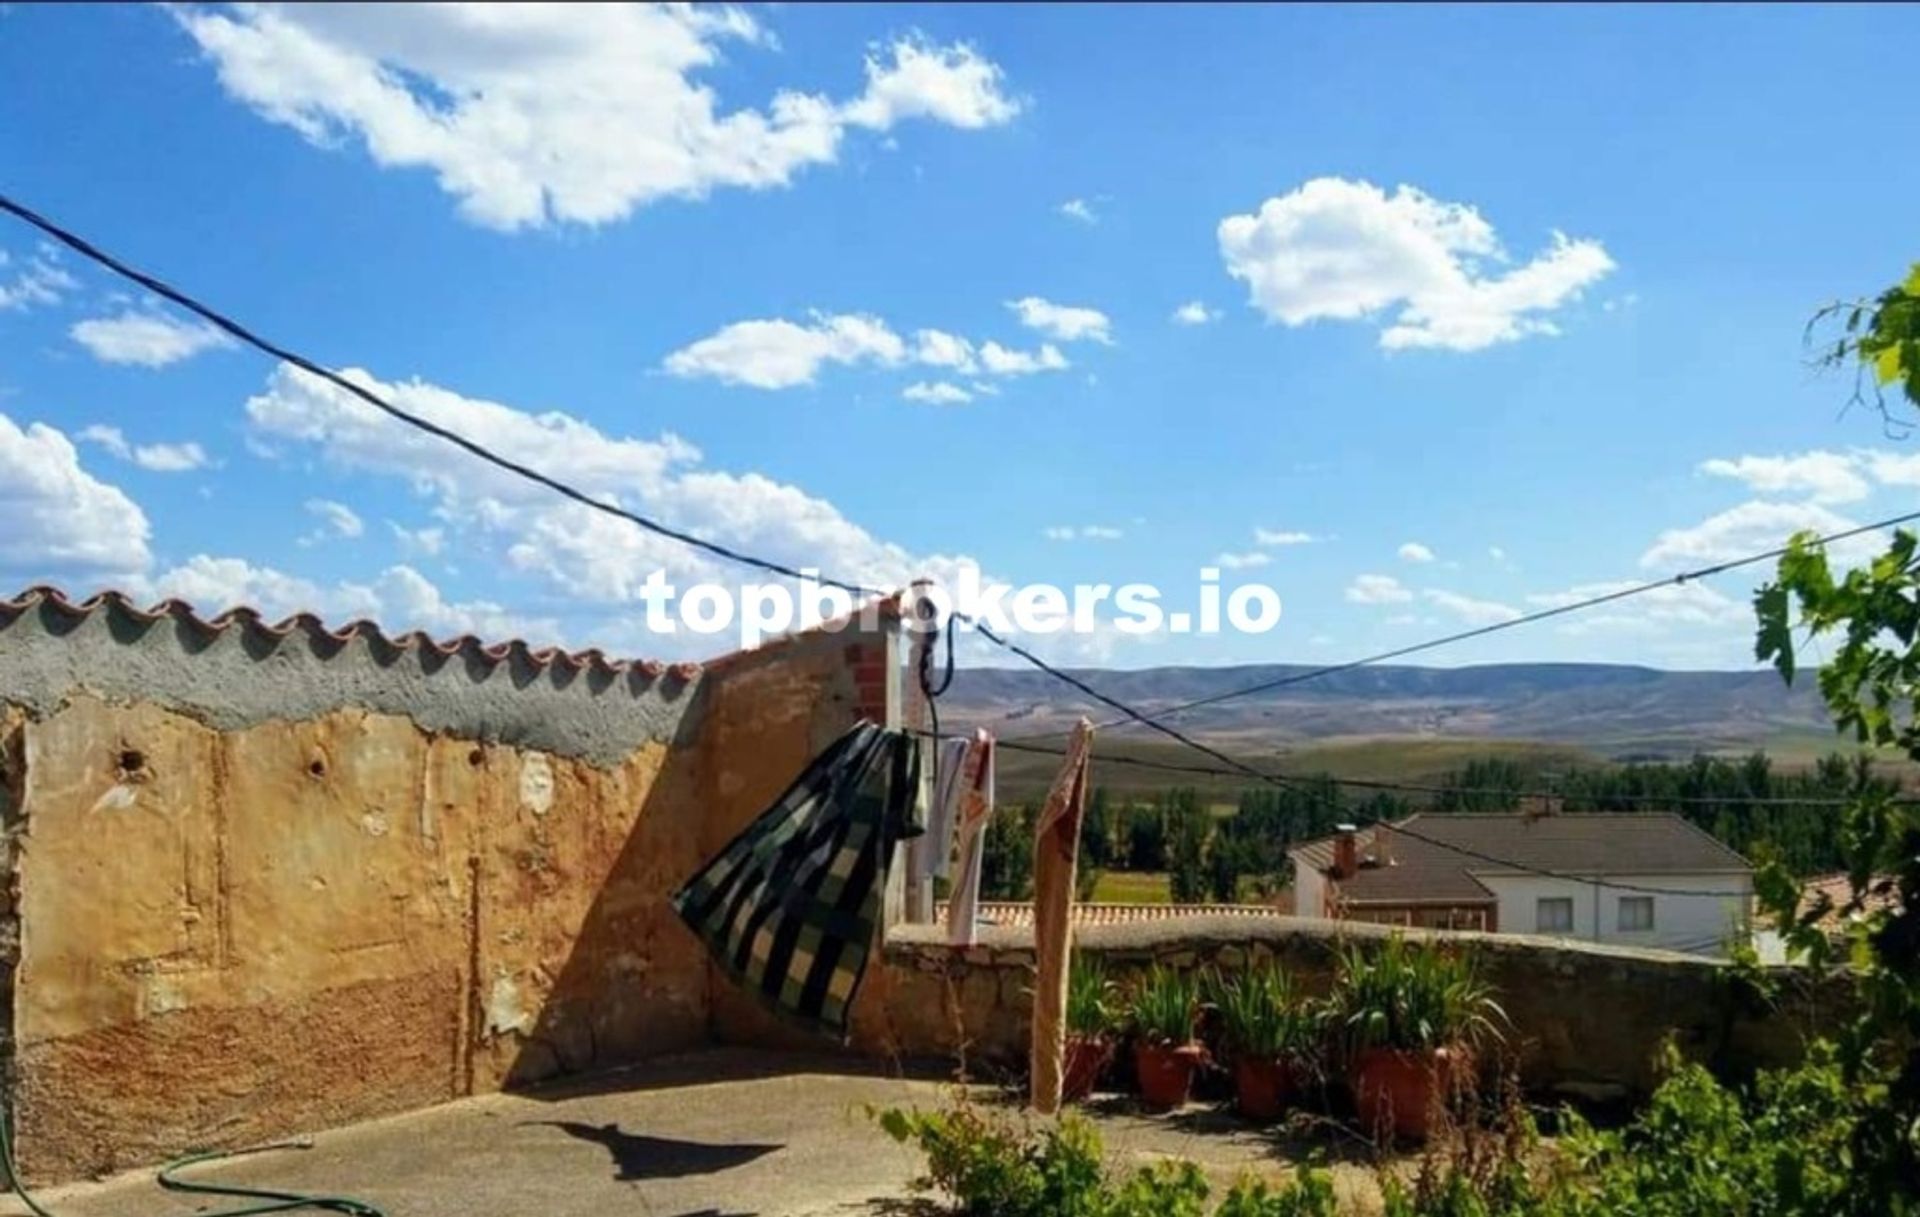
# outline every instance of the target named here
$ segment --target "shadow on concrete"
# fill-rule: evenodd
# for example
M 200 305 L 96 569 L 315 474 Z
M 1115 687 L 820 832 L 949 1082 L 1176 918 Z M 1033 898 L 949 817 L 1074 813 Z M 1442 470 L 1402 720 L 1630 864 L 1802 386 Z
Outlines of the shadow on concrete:
M 606 1068 L 597 1072 L 554 1078 L 515 1091 L 523 1097 L 553 1103 L 604 1094 L 634 1093 L 727 1082 L 755 1081 L 826 1073 L 839 1077 L 908 1078 L 922 1080 L 946 1080 L 952 1076 L 952 1062 L 907 1060 L 895 1061 L 839 1055 L 719 1047 L 697 1049 Z
M 757 1144 L 712 1144 L 623 1132 L 616 1123 L 597 1125 L 577 1121 L 551 1120 L 522 1122 L 522 1127 L 553 1127 L 574 1138 L 602 1146 L 612 1158 L 618 1183 L 682 1178 L 714 1174 L 744 1166 L 785 1146 Z

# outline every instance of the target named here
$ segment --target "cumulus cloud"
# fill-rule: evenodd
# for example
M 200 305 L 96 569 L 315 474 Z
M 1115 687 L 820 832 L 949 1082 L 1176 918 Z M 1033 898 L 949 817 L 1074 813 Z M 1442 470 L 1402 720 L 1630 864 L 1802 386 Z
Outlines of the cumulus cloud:
M 1061 305 L 1036 296 L 1028 296 L 1008 303 L 1023 325 L 1061 342 L 1092 341 L 1103 344 L 1111 344 L 1110 318 L 1102 312 L 1092 308 Z
M 1345 589 L 1345 598 L 1350 602 L 1364 604 L 1389 604 L 1410 602 L 1413 598 L 1413 592 L 1391 576 L 1376 574 L 1361 574 Z
M 1271 555 L 1258 550 L 1238 553 L 1227 552 L 1220 553 L 1215 560 L 1220 567 L 1227 569 L 1249 569 L 1268 565 L 1272 560 Z
M 1568 633 L 1585 633 L 1629 627 L 1644 628 L 1648 623 L 1660 622 L 1707 626 L 1751 625 L 1751 610 L 1703 582 L 1692 581 L 1677 585 L 1664 585 L 1638 593 L 1629 601 L 1630 611 L 1609 612 L 1603 607 L 1570 616 L 1561 629 Z M 1528 594 L 1527 603 L 1542 609 L 1563 607 L 1638 586 L 1634 579 L 1581 584 L 1559 591 Z
M 431 557 L 440 555 L 445 548 L 446 536 L 445 529 L 441 527 L 408 528 L 393 521 L 388 521 L 389 528 L 403 552 Z
M 1405 184 L 1390 195 L 1369 182 L 1323 177 L 1265 201 L 1256 213 L 1231 215 L 1219 222 L 1217 238 L 1228 273 L 1248 284 L 1251 303 L 1270 319 L 1294 327 L 1318 320 L 1368 320 L 1389 312 L 1381 327 L 1380 345 L 1387 349 L 1426 348 L 1471 351 L 1533 335 L 1558 333 L 1549 316 L 1613 270 L 1615 264 L 1599 242 L 1553 233 L 1548 249 L 1521 265 L 1511 265 L 1491 225 L 1470 205 L 1441 201 Z
M 1171 319 L 1175 324 L 1187 326 L 1197 326 L 1207 324 L 1219 318 L 1221 313 L 1210 308 L 1200 301 L 1194 300 L 1185 303 L 1176 308 L 1171 315 Z
M 1410 541 L 1401 545 L 1397 552 L 1399 557 L 1406 561 L 1416 563 L 1432 563 L 1435 558 L 1433 551 L 1428 547 L 1418 542 Z
M 1063 216 L 1088 225 L 1098 224 L 1099 217 L 1091 205 L 1083 198 L 1072 198 L 1062 203 L 1055 209 Z
M 778 91 L 764 107 L 725 108 L 704 75 L 720 64 L 723 48 L 773 42 L 755 18 L 738 8 L 642 4 L 570 5 L 258 5 L 178 8 L 174 15 L 211 61 L 227 94 L 325 149 L 356 140 L 381 167 L 429 169 L 468 220 L 504 231 L 562 221 L 600 225 L 664 198 L 699 198 L 718 188 L 766 189 L 786 185 L 803 169 L 835 162 L 849 128 L 884 132 L 912 119 L 972 130 L 1009 122 L 1019 110 L 999 67 L 966 44 L 934 45 L 913 35 L 874 48 L 865 59 L 865 89 L 845 101 L 790 89 Z
M 157 368 L 179 362 L 207 350 L 233 346 L 231 339 L 206 323 L 178 320 L 160 313 L 127 310 L 115 316 L 83 320 L 70 327 L 70 336 L 101 362 Z
M 120 428 L 102 424 L 92 424 L 75 433 L 75 439 L 96 445 L 118 459 L 129 461 L 148 471 L 167 473 L 187 472 L 207 467 L 211 462 L 203 447 L 196 442 L 133 444 L 129 442 Z
M 1750 490 L 1763 494 L 1806 493 L 1816 502 L 1827 503 L 1855 502 L 1868 496 L 1871 488 L 1859 470 L 1860 459 L 1854 455 L 1828 451 L 1811 451 L 1795 455 L 1779 456 L 1743 456 L 1732 459 L 1711 459 L 1699 465 L 1700 472 L 1710 475 L 1733 478 L 1745 483 Z
M 862 363 L 897 364 L 906 357 L 906 343 L 882 321 L 870 316 L 854 314 L 816 315 L 811 325 L 803 325 L 784 320 L 752 320 L 735 323 L 668 356 L 664 366 L 669 373 L 683 378 L 708 377 L 727 383 L 771 390 L 811 384 L 822 366 L 828 363 L 847 365 Z
M 0 567 L 17 579 L 91 578 L 120 579 L 145 569 L 150 561 L 150 525 L 142 509 L 120 489 L 96 478 L 82 468 L 75 445 L 58 429 L 35 421 L 24 428 L 0 413 L 0 518 L 7 522 L 0 530 Z
M 1421 594 L 1424 599 L 1470 625 L 1488 625 L 1514 620 L 1522 615 L 1519 610 L 1499 602 L 1474 598 L 1442 589 L 1424 589 Z
M 1665 530 L 1641 556 L 1640 566 L 1650 569 L 1672 569 L 1715 563 L 1777 547 L 1798 531 L 1809 530 L 1824 534 L 1856 528 L 1856 522 L 1819 504 L 1753 500 L 1714 515 L 1694 526 Z M 1839 555 L 1849 560 L 1874 544 L 1870 537 L 1843 544 Z
M 1254 532 L 1255 542 L 1262 546 L 1288 546 L 1312 543 L 1319 539 L 1307 532 L 1292 530 L 1272 530 L 1255 527 Z
M 974 397 L 970 392 L 949 382 L 917 382 L 902 390 L 902 397 L 907 400 L 930 404 L 959 404 L 971 401 Z
M 894 367 L 913 363 L 956 373 L 1013 376 L 1065 369 L 1069 364 L 1058 348 L 1048 342 L 1035 351 L 1011 349 L 991 340 L 978 346 L 967 338 L 937 329 L 917 329 L 910 344 L 880 318 L 865 314 L 814 314 L 806 325 L 780 319 L 735 322 L 670 354 L 662 365 L 669 374 L 684 378 L 708 378 L 731 384 L 776 391 L 811 384 L 826 365 Z

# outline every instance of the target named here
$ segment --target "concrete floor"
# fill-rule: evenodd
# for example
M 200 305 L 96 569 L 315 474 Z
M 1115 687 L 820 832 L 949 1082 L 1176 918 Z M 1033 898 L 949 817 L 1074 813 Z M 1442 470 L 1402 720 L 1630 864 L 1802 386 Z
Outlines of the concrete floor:
M 210 1182 L 348 1195 L 376 1204 L 391 1217 L 595 1217 L 626 1212 L 646 1217 L 804 1217 L 933 1211 L 904 1204 L 921 1159 L 883 1136 L 864 1115 L 866 1105 L 939 1105 L 948 1091 L 939 1081 L 850 1072 L 847 1061 L 718 1050 L 658 1061 L 587 1084 L 530 1094 L 483 1096 L 411 1114 L 320 1133 L 311 1148 L 276 1151 L 188 1172 Z M 1171 1154 L 1196 1159 L 1224 1186 L 1245 1170 L 1276 1177 L 1301 1147 L 1204 1106 L 1157 1119 L 1139 1116 L 1122 1100 L 1110 1100 L 1090 1108 L 1115 1162 L 1122 1165 Z M 150 1171 L 35 1193 L 57 1217 L 179 1217 L 237 1207 L 242 1200 L 162 1192 Z M 1363 1212 L 1374 1207 L 1361 1166 L 1338 1169 L 1335 1182 Z M 26 1214 L 17 1196 L 0 1197 L 0 1215 Z

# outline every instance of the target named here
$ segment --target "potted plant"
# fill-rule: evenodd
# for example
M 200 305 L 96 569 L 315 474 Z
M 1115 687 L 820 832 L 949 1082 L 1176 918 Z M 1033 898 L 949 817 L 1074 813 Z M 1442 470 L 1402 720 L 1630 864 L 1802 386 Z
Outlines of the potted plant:
M 1397 933 L 1370 949 L 1351 943 L 1341 950 L 1334 997 L 1338 1018 L 1348 1038 L 1350 1075 L 1357 1113 L 1368 1128 L 1416 1140 L 1429 1132 L 1431 1110 L 1457 1079 L 1471 1069 L 1473 1048 L 1484 1039 L 1499 1037 L 1496 1022 L 1505 1016 L 1468 956 L 1427 941 L 1416 945 Z
M 1194 1037 L 1194 1024 L 1198 1009 L 1197 981 L 1188 974 L 1156 964 L 1139 980 L 1132 993 L 1130 1011 L 1134 1040 L 1134 1061 L 1144 1107 L 1152 1111 L 1170 1111 L 1185 1105 L 1189 1096 L 1193 1072 L 1204 1053 Z
M 1210 1003 L 1218 1017 L 1224 1049 L 1231 1062 L 1237 1107 L 1244 1116 L 1257 1120 L 1272 1120 L 1281 1116 L 1293 1087 L 1296 1068 L 1312 1044 L 1316 1021 L 1312 1010 L 1293 993 L 1287 977 L 1277 966 L 1265 965 L 1228 976 L 1216 970 L 1209 979 Z
M 1077 1102 L 1089 1096 L 1113 1059 L 1115 1048 L 1113 1039 L 1115 987 L 1102 961 L 1076 953 L 1069 976 L 1066 1012 L 1066 1035 L 1062 1087 L 1063 1101 Z

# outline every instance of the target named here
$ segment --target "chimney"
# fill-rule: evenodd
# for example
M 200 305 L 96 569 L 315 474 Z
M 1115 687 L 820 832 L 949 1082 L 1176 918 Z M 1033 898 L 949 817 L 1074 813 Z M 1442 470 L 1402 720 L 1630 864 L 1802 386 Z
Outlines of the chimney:
M 1375 866 L 1389 867 L 1394 865 L 1393 850 L 1393 831 L 1391 826 L 1383 821 L 1374 826 L 1372 836 L 1372 853 Z
M 1346 879 L 1351 877 L 1358 871 L 1358 858 L 1355 834 L 1356 826 L 1350 823 L 1343 823 L 1336 826 L 1336 833 L 1334 844 L 1333 877 L 1337 879 Z

